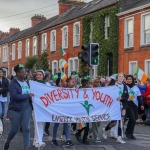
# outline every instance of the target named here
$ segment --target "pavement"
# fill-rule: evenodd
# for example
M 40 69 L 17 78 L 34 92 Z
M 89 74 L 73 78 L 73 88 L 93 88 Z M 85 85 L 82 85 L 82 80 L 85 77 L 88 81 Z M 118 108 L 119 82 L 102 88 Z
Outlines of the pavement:
M 62 125 L 59 126 L 58 133 L 58 142 L 59 146 L 53 146 L 51 143 L 52 138 L 53 137 L 44 135 L 44 139 L 43 140 L 46 144 L 46 146 L 42 149 L 45 150 L 150 150 L 150 126 L 142 125 L 137 124 L 135 128 L 135 135 L 137 139 L 135 140 L 129 140 L 126 138 L 123 139 L 126 141 L 126 144 L 118 144 L 116 141 L 116 139 L 109 138 L 106 140 L 104 140 L 101 136 L 101 143 L 95 143 L 93 139 L 90 140 L 90 145 L 85 145 L 81 143 L 77 142 L 74 135 L 71 136 L 71 139 L 74 144 L 74 146 L 69 148 L 66 147 L 64 142 L 62 142 L 60 138 L 62 131 Z M 10 145 L 10 150 L 23 150 L 23 141 L 22 134 L 23 133 L 19 132 L 18 133 L 12 141 Z M 4 132 L 2 137 L 0 140 L 0 150 L 3 150 L 3 146 L 7 137 L 10 127 L 10 121 L 4 121 Z M 31 146 L 30 150 L 36 150 L 38 149 L 32 146 L 33 140 L 34 129 L 33 122 L 32 120 L 31 125 L 31 137 L 30 142 L 31 140 Z M 101 133 L 102 128 L 107 125 L 107 122 L 102 122 L 100 128 L 99 127 L 100 133 Z M 51 122 L 50 131 L 50 135 L 52 135 L 53 124 Z

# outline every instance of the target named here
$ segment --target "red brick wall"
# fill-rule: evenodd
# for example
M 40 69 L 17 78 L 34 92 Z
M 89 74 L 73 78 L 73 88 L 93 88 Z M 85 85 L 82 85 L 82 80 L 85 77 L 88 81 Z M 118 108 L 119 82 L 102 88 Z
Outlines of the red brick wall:
M 52 61 L 57 60 L 59 64 L 59 60 L 64 58 L 60 52 L 60 48 L 62 45 L 62 30 L 60 29 L 64 28 L 62 27 L 68 25 L 68 48 L 64 51 L 68 54 L 68 58 L 76 57 L 78 56 L 78 52 L 81 50 L 82 38 L 82 28 L 81 19 L 75 19 L 77 20 L 73 20 L 67 23 L 59 25 L 59 26 L 51 28 L 52 29 L 49 29 L 45 32 L 44 32 L 40 34 L 47 33 L 47 41 L 48 47 L 47 51 L 49 55 L 50 67 L 51 69 L 52 67 Z M 73 47 L 73 24 L 78 21 L 80 21 L 80 45 L 76 47 Z M 50 50 L 50 33 L 52 30 L 56 30 L 56 51 L 52 52 Z M 66 67 L 65 72 L 67 74 L 68 74 L 68 70 Z M 40 49 L 41 51 L 41 48 Z M 59 68 L 59 65 L 58 66 Z
M 119 49 L 118 54 L 119 52 L 118 61 L 118 72 L 125 72 L 123 73 L 128 74 L 129 72 L 129 62 L 132 61 L 136 61 L 138 62 L 138 66 L 142 69 L 145 70 L 145 61 L 146 59 L 150 59 L 150 45 L 145 46 L 141 46 L 140 42 L 141 34 L 141 14 L 146 12 L 144 12 L 145 8 L 144 10 L 133 12 L 135 13 L 128 14 L 120 17 L 119 22 Z M 129 49 L 125 49 L 124 46 L 124 33 L 125 19 L 130 18 L 130 17 L 134 17 L 134 41 L 133 48 Z
M 65 50 L 68 55 L 68 58 L 76 57 L 78 56 L 78 52 L 81 50 L 82 38 L 82 23 L 81 19 L 76 19 L 71 21 L 60 25 L 46 30 L 41 32 L 39 38 L 40 36 L 39 48 L 38 48 L 41 54 L 41 48 L 42 38 L 41 38 L 43 33 L 47 33 L 47 51 L 49 55 L 50 68 L 52 69 L 52 61 L 57 60 L 59 64 L 59 60 L 63 58 L 63 57 L 59 50 L 62 45 L 62 30 L 60 29 L 64 28 L 62 27 L 68 25 L 68 48 L 66 49 Z M 26 50 L 26 39 L 30 39 L 30 56 L 32 56 L 33 42 L 33 37 L 36 35 L 31 35 L 33 36 L 26 37 L 17 41 L 10 43 L 10 53 L 12 53 L 12 44 L 16 43 L 16 51 L 15 60 L 12 61 L 12 55 L 10 55 L 10 74 L 12 74 L 12 68 L 16 65 L 20 63 L 25 64 L 26 60 L 25 54 Z M 78 21 L 80 21 L 80 45 L 76 47 L 73 47 L 73 24 Z M 50 52 L 50 31 L 53 31 L 51 30 L 56 30 L 56 51 L 54 52 Z M 22 41 L 22 58 L 20 59 L 18 59 L 18 50 L 17 52 L 18 46 L 18 42 L 21 41 Z M 65 69 L 66 74 L 68 74 L 68 69 Z M 3 62 L 3 66 L 7 66 L 8 64 L 9 63 L 4 64 Z M 59 68 L 59 65 L 58 66 Z
M 65 12 L 71 8 L 72 7 L 74 6 L 72 5 L 71 5 L 67 4 L 69 5 L 61 3 L 59 5 L 59 15 L 63 14 Z

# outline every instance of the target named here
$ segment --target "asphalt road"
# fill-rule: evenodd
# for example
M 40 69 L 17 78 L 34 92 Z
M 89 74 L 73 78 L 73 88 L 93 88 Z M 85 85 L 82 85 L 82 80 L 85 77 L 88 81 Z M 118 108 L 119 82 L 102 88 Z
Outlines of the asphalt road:
M 71 136 L 71 140 L 72 140 L 75 146 L 74 146 L 70 148 L 66 148 L 66 147 L 59 137 L 61 137 L 60 136 L 62 132 L 62 125 L 59 126 L 58 135 L 58 140 L 59 146 L 53 146 L 51 143 L 52 138 L 53 137 L 44 135 L 44 139 L 42 140 L 46 143 L 46 147 L 43 148 L 43 150 L 150 150 L 150 126 L 142 125 L 143 126 L 137 125 L 136 126 L 135 131 L 135 135 L 137 139 L 138 140 L 132 141 L 134 140 L 129 140 L 125 138 L 126 144 L 118 144 L 115 139 L 109 138 L 106 140 L 104 140 L 101 136 L 101 143 L 95 143 L 93 139 L 90 140 L 90 145 L 84 145 L 81 143 L 77 142 L 74 135 Z M 19 132 L 18 133 L 12 141 L 10 145 L 10 150 L 23 150 L 23 143 L 22 134 L 23 133 Z M 0 139 L 0 150 L 3 150 L 3 147 L 5 140 L 7 137 L 10 127 L 10 121 L 5 121 L 4 124 L 4 131 L 2 139 Z M 36 150 L 38 149 L 32 146 L 33 140 L 33 130 L 34 132 L 33 120 L 31 123 L 31 146 L 30 150 Z M 107 123 L 102 123 L 99 129 L 101 133 L 102 127 L 106 126 Z M 50 129 L 50 133 L 52 136 L 52 132 L 53 124 L 51 124 Z

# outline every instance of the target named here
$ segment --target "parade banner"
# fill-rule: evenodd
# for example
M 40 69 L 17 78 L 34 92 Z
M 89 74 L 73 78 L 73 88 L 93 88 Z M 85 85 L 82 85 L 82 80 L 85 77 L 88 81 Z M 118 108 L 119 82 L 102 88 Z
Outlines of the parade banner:
M 114 86 L 99 88 L 88 88 L 84 89 L 70 88 L 50 87 L 44 84 L 33 81 L 30 81 L 31 94 L 32 93 L 34 93 L 33 102 L 34 111 L 35 115 L 35 118 L 37 122 L 47 122 L 68 123 L 76 123 L 97 122 L 102 121 L 119 120 L 121 119 L 120 102 L 116 100 L 119 96 L 119 91 L 118 87 Z

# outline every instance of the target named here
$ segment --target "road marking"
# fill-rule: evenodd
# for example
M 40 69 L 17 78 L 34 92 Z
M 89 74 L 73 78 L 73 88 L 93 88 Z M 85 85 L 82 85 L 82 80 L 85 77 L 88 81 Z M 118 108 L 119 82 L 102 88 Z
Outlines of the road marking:
M 136 146 L 146 147 L 147 148 L 148 147 L 149 149 L 150 145 L 150 135 L 140 134 L 134 134 L 136 138 L 136 140 L 130 140 L 126 141 L 129 142 L 131 144 L 138 145 Z

